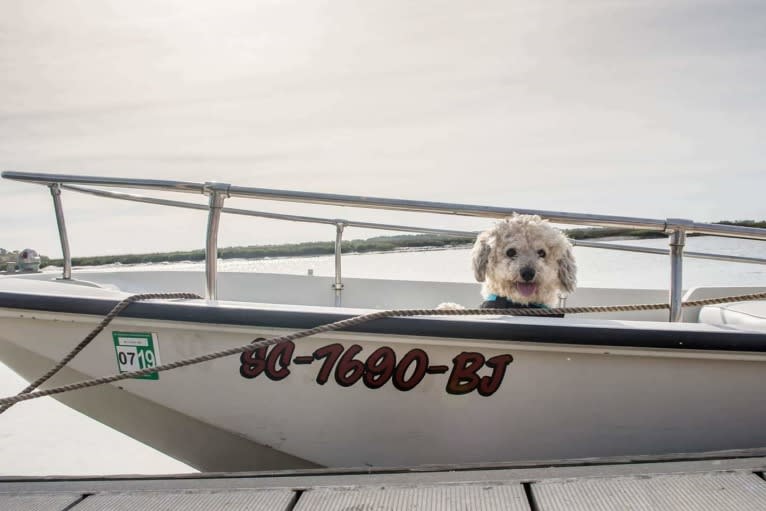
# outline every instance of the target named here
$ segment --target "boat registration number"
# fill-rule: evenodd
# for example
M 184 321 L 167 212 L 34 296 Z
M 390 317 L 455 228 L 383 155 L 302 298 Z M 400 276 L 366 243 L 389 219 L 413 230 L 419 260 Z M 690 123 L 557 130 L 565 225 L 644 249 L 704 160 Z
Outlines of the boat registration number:
M 291 340 L 274 346 L 259 348 L 241 353 L 239 371 L 241 376 L 248 379 L 254 379 L 262 375 L 273 381 L 280 381 L 290 376 L 295 365 L 314 365 L 318 367 L 315 380 L 318 385 L 325 385 L 332 380 L 338 385 L 345 387 L 360 385 L 375 390 L 390 384 L 400 391 L 411 391 L 429 375 L 440 375 L 449 373 L 444 389 L 448 394 L 461 395 L 475 393 L 487 397 L 495 393 L 500 387 L 513 357 L 509 354 L 496 355 L 488 358 L 481 353 L 464 351 L 456 355 L 449 365 L 432 365 L 428 353 L 416 347 L 403 354 L 397 354 L 393 348 L 386 346 L 380 347 L 365 356 L 361 346 L 356 344 L 346 347 L 338 343 L 329 344 L 318 348 L 308 355 L 301 356 L 295 355 L 295 345 Z M 264 339 L 259 337 L 253 343 Z

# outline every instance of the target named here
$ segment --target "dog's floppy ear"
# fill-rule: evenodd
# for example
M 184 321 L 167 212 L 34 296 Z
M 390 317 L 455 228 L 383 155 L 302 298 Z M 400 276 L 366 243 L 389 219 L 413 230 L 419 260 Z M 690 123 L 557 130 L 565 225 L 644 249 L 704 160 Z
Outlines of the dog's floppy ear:
M 486 270 L 491 248 L 489 244 L 489 234 L 483 231 L 477 238 L 472 250 L 472 260 L 474 275 L 478 282 L 484 282 L 486 275 Z
M 568 247 L 562 256 L 558 261 L 558 277 L 560 281 L 562 291 L 569 293 L 574 292 L 576 285 L 576 275 L 577 269 L 574 257 L 572 252 L 572 248 Z

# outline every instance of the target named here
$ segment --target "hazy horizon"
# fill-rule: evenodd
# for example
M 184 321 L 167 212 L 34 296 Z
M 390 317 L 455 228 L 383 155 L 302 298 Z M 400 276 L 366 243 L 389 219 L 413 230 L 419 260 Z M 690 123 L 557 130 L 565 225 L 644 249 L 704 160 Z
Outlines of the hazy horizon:
M 222 181 L 247 186 L 654 218 L 680 217 L 709 221 L 765 218 L 763 136 L 766 131 L 766 3 L 755 1 L 515 1 L 459 2 L 240 0 L 223 3 L 173 0 L 0 2 L 0 169 L 196 181 Z M 73 256 L 197 249 L 204 247 L 205 214 L 64 193 L 64 204 Z M 13 250 L 31 247 L 56 259 L 60 249 L 49 193 L 42 187 L 2 180 L 0 186 L 3 220 L 0 247 Z M 334 228 L 225 216 L 218 245 L 231 246 L 334 239 Z M 231 199 L 226 206 L 373 221 L 469 230 L 483 229 L 488 220 L 358 211 Z M 349 229 L 347 239 L 383 234 Z M 196 200 L 184 194 L 170 199 Z

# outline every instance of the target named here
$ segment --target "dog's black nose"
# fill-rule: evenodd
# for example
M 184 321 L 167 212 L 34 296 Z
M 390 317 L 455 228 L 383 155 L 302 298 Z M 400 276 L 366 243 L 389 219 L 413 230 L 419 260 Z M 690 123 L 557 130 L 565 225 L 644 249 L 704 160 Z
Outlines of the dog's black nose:
M 535 270 L 531 268 L 527 267 L 520 269 L 520 274 L 523 279 L 523 280 L 528 282 L 535 278 Z

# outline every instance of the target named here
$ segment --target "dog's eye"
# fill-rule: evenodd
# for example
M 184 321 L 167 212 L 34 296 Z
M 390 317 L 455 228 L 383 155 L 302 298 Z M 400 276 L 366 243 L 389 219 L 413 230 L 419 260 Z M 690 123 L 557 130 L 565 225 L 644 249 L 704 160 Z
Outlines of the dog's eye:
M 545 250 L 541 249 L 537 251 L 537 255 L 538 254 L 540 258 L 544 258 L 546 257 L 546 253 Z
M 517 252 L 515 249 L 511 248 L 506 251 L 506 255 L 510 258 L 514 258 L 517 254 Z

